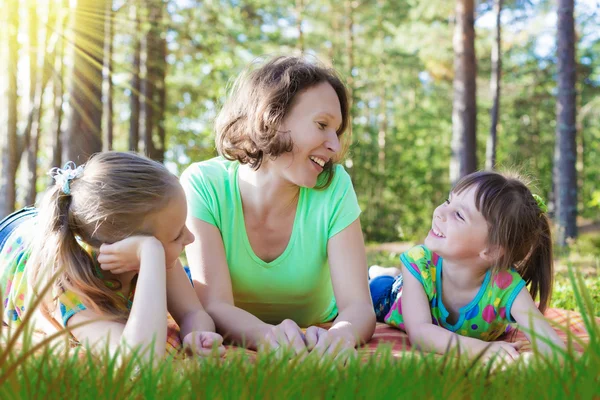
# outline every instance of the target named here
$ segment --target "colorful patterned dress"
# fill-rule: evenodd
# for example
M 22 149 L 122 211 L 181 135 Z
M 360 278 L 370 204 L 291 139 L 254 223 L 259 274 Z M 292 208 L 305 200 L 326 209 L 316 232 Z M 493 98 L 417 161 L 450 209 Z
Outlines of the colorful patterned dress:
M 429 301 L 432 319 L 433 323 L 453 332 L 466 336 L 488 341 L 495 340 L 511 328 L 511 324 L 515 322 L 510 313 L 513 302 L 521 290 L 525 286 L 525 282 L 515 270 L 502 271 L 495 275 L 488 271 L 478 293 L 472 301 L 460 309 L 456 323 L 452 324 L 447 321 L 449 314 L 442 300 L 442 281 L 443 259 L 422 245 L 413 248 L 402 254 L 400 258 L 406 269 L 421 283 Z M 388 324 L 405 330 L 404 322 L 402 314 L 402 289 L 400 289 L 396 298 L 384 320 Z

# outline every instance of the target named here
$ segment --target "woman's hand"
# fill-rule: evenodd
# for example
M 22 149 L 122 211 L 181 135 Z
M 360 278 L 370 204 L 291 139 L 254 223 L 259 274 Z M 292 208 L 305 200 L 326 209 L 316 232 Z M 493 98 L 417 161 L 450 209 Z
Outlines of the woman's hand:
M 304 335 L 300 327 L 292 320 L 287 319 L 276 326 L 268 325 L 264 331 L 264 337 L 259 341 L 258 350 L 261 351 L 275 351 L 278 357 L 282 356 L 287 352 L 291 352 L 292 355 L 299 355 L 307 352 Z
M 154 236 L 132 236 L 111 244 L 105 244 L 101 245 L 98 257 L 98 261 L 102 270 L 109 271 L 114 274 L 121 274 L 126 272 L 139 271 L 141 258 L 145 248 L 152 246 L 160 246 L 162 250 L 162 244 Z
M 183 347 L 186 352 L 201 356 L 209 356 L 214 354 L 215 348 L 218 356 L 223 356 L 225 352 L 225 349 L 223 345 L 223 337 L 215 332 L 208 332 L 194 331 L 187 334 L 183 339 Z
M 351 358 L 356 357 L 358 354 L 355 348 L 357 342 L 340 335 L 338 335 L 320 327 L 310 326 L 306 331 L 305 337 L 308 351 L 316 353 L 321 357 L 325 355 L 331 356 L 335 361 L 344 364 Z

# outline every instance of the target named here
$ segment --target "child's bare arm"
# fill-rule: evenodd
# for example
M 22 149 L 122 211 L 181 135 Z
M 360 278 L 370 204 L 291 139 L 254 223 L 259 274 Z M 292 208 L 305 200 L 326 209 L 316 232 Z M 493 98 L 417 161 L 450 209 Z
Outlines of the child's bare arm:
M 181 330 L 180 334 L 186 347 L 196 347 L 197 352 L 203 355 L 203 349 L 209 353 L 213 346 L 217 347 L 219 352 L 224 352 L 222 345 L 223 339 L 220 334 L 215 333 L 215 325 L 212 319 L 204 309 L 197 296 L 179 260 L 177 260 L 174 266 L 167 270 L 167 305 L 170 313 L 178 324 Z
M 527 289 L 523 287 L 515 299 L 511 308 L 511 315 L 518 324 L 521 330 L 523 330 L 530 341 L 535 340 L 540 351 L 545 354 L 552 353 L 557 348 L 566 349 L 565 344 L 555 331 L 550 325 L 536 306 Z
M 126 352 L 139 346 L 143 359 L 149 359 L 151 348 L 156 356 L 162 357 L 165 351 L 166 343 L 166 324 L 167 312 L 166 289 L 166 274 L 164 250 L 162 244 L 153 237 L 127 238 L 131 241 L 136 240 L 135 246 L 139 246 L 140 264 L 135 297 L 129 317 L 125 324 L 110 320 L 89 309 L 77 313 L 69 319 L 67 326 L 71 327 L 82 322 L 93 321 L 72 331 L 78 340 L 102 351 L 107 343 L 112 354 L 119 349 Z
M 437 326 L 432 323 L 429 301 L 421 283 L 408 271 L 406 267 L 402 266 L 403 281 L 402 300 L 402 307 L 404 322 L 411 343 L 425 351 L 429 351 L 443 354 L 450 348 L 458 346 L 461 353 L 465 353 L 472 357 L 485 351 L 488 355 L 497 354 L 503 358 L 514 359 L 518 356 L 518 344 L 499 342 L 488 343 L 478 339 L 466 337 Z

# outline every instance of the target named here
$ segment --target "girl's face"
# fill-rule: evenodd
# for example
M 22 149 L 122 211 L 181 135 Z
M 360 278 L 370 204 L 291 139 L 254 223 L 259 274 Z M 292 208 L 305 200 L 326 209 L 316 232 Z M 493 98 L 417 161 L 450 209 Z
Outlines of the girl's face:
M 475 187 L 471 187 L 457 194 L 451 192 L 448 200 L 436 208 L 433 215 L 432 227 L 427 236 L 424 243 L 429 249 L 435 252 L 445 259 L 457 262 L 463 261 L 468 263 L 479 262 L 486 258 L 485 253 L 487 247 L 488 225 L 482 214 L 477 209 L 475 202 Z
M 165 208 L 152 216 L 150 222 L 154 236 L 162 243 L 165 253 L 165 260 L 167 268 L 171 268 L 182 252 L 185 246 L 193 242 L 194 237 L 185 224 L 187 213 L 187 205 L 184 192 L 179 186 L 177 192 Z
M 341 146 L 337 131 L 342 122 L 342 116 L 340 104 L 337 94 L 331 85 L 325 82 L 309 88 L 297 95 L 280 128 L 281 132 L 289 132 L 294 147 L 292 151 L 284 154 L 269 162 L 281 175 L 285 179 L 295 185 L 305 187 L 312 187 L 316 185 L 318 176 L 323 170 L 323 166 L 328 162 L 341 150 Z

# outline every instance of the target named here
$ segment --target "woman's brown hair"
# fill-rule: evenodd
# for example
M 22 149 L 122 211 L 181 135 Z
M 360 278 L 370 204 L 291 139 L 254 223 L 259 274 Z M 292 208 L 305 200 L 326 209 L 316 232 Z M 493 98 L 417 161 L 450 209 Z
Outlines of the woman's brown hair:
M 494 272 L 514 267 L 525 281 L 534 300 L 539 295 L 539 310 L 544 312 L 550 301 L 554 275 L 551 231 L 548 217 L 540 207 L 521 177 L 513 173 L 507 174 L 485 171 L 480 171 L 466 176 L 459 181 L 452 192 L 458 193 L 475 186 L 475 202 L 476 206 L 488 223 L 488 246 L 499 246 L 503 251 L 494 268 Z
M 258 69 L 249 69 L 240 75 L 234 84 L 228 99 L 216 120 L 216 144 L 219 154 L 230 160 L 236 160 L 243 164 L 249 164 L 252 168 L 259 169 L 265 157 L 275 158 L 293 149 L 293 144 L 287 132 L 282 132 L 279 128 L 285 116 L 292 106 L 297 95 L 307 89 L 324 82 L 329 83 L 335 91 L 340 102 L 342 122 L 337 132 L 339 136 L 347 129 L 349 117 L 349 107 L 347 90 L 334 70 L 298 57 L 281 56 L 270 60 Z M 341 160 L 348 146 L 348 140 L 344 140 L 343 150 L 331 161 L 326 164 L 317 185 L 318 189 L 327 187 L 333 178 L 333 165 Z

